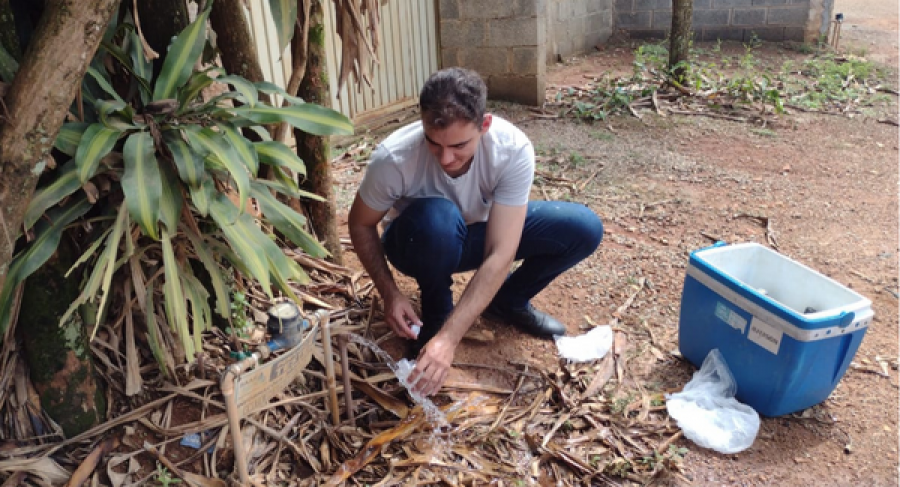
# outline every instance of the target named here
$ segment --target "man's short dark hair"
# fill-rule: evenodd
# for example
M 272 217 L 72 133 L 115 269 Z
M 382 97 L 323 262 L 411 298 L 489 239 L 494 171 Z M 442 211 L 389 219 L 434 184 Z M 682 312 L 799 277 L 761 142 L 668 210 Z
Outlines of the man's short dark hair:
M 473 122 L 479 129 L 483 121 L 486 108 L 487 89 L 485 83 L 475 71 L 456 67 L 452 67 L 435 72 L 427 80 L 420 93 L 420 109 L 423 121 L 426 125 L 436 128 L 444 128 L 458 121 Z

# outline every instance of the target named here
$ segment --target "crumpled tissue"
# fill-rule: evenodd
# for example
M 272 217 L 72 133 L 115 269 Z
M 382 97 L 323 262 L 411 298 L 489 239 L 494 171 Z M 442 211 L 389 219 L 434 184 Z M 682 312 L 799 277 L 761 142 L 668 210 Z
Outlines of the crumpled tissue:
M 607 325 L 603 325 L 594 328 L 584 334 L 577 336 L 558 336 L 554 338 L 561 357 L 576 362 L 584 362 L 603 358 L 608 353 L 612 346 L 613 340 L 613 335 L 611 327 Z

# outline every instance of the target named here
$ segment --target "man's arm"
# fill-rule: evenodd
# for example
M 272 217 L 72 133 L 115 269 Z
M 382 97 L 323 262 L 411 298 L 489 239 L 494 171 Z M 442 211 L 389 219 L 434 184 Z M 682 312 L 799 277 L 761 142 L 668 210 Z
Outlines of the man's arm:
M 388 266 L 378 233 L 377 226 L 386 212 L 372 209 L 357 194 L 351 208 L 348 218 L 348 227 L 352 243 L 361 262 L 371 278 L 384 302 L 385 321 L 398 336 L 415 339 L 415 335 L 410 328 L 409 324 L 420 324 L 419 319 L 408 298 L 400 291 Z
M 439 390 L 445 379 L 451 365 L 456 347 L 475 320 L 488 305 L 506 279 L 515 256 L 521 238 L 528 205 L 516 206 L 501 205 L 496 203 L 492 206 L 487 223 L 484 260 L 465 289 L 459 301 L 439 332 L 422 350 L 410 380 L 415 384 L 415 390 L 426 395 L 433 394 Z

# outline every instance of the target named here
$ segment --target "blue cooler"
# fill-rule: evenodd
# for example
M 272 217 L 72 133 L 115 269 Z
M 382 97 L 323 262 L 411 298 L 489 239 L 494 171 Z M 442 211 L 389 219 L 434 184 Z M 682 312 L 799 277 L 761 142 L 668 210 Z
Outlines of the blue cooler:
M 679 348 L 683 356 L 698 368 L 712 349 L 720 350 L 737 383 L 737 398 L 765 416 L 785 415 L 814 405 L 826 399 L 835 388 L 853 358 L 874 315 L 869 300 L 829 278 L 757 243 L 727 245 L 719 243 L 711 247 L 698 250 L 691 254 L 686 274 L 681 304 L 679 327 Z

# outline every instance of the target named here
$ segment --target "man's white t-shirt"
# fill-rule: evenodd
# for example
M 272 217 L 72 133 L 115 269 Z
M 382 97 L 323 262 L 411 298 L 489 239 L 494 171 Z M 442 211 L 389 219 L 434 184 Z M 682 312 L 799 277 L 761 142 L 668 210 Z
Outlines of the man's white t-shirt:
M 375 149 L 359 190 L 359 195 L 365 204 L 376 211 L 390 211 L 385 218 L 389 221 L 395 219 L 415 198 L 442 197 L 456 203 L 466 224 L 486 222 L 493 202 L 510 206 L 519 206 L 527 204 L 534 175 L 535 161 L 533 145 L 525 134 L 509 122 L 494 115 L 491 125 L 479 142 L 472 164 L 466 174 L 453 178 L 444 172 L 436 158 L 428 149 L 421 121 L 410 124 L 394 132 Z

